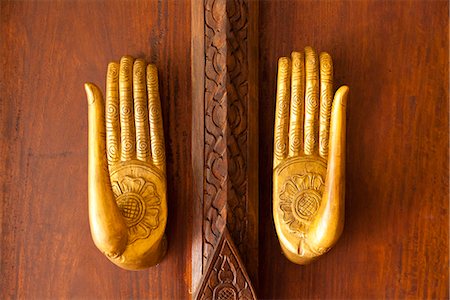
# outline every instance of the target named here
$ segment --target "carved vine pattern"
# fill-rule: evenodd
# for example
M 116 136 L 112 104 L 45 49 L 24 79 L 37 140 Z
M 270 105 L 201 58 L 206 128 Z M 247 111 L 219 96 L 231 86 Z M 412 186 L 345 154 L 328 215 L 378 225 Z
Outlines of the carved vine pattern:
M 245 254 L 244 243 L 247 225 L 246 215 L 247 211 L 247 140 L 248 88 L 247 41 L 248 5 L 246 0 L 205 0 L 204 4 L 205 32 L 205 151 L 205 167 L 203 213 L 203 271 L 209 258 L 217 246 L 218 241 L 225 226 L 229 229 L 234 241 L 241 252 Z

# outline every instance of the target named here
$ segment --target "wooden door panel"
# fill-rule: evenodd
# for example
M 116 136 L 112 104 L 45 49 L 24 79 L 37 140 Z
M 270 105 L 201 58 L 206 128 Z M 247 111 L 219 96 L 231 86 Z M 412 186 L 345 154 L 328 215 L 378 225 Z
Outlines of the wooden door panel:
M 260 5 L 260 108 L 260 154 L 260 260 L 259 298 L 355 298 L 448 298 L 448 50 L 448 3 L 441 1 L 262 1 Z M 273 137 L 277 59 L 307 45 L 329 52 L 334 60 L 336 88 L 344 83 L 349 85 L 347 145 L 346 223 L 341 239 L 329 253 L 307 267 L 291 264 L 281 253 L 271 215 L 271 189 Z
M 0 73 L 0 196 L 1 247 L 0 254 L 0 298 L 83 298 L 87 299 L 138 298 L 189 299 L 191 290 L 191 249 L 193 212 L 191 125 L 192 115 L 191 66 L 191 0 L 154 0 L 114 1 L 4 1 L 0 2 L 0 56 L 3 60 Z M 444 1 L 260 1 L 259 6 L 259 264 L 258 296 L 262 298 L 448 298 L 448 3 Z M 133 272 L 122 270 L 111 263 L 96 249 L 90 237 L 87 208 L 87 106 L 83 88 L 84 81 L 92 81 L 104 88 L 106 66 L 109 61 L 117 60 L 124 54 L 140 57 L 158 65 L 166 142 L 169 218 L 167 233 L 169 245 L 167 256 L 160 265 L 143 271 Z M 273 132 L 277 59 L 307 45 L 331 54 L 334 60 L 336 85 L 347 84 L 351 87 L 348 104 L 346 224 L 343 235 L 337 245 L 319 260 L 307 266 L 293 265 L 281 254 L 272 219 L 271 203 Z
M 188 298 L 190 286 L 191 227 L 190 110 L 190 3 L 185 1 L 37 1 L 1 2 L 1 56 L 3 60 L 1 75 L 1 176 L 2 192 L 1 287 L 0 298 L 46 299 L 67 298 L 107 299 L 122 298 Z M 169 222 L 167 227 L 168 253 L 161 264 L 148 270 L 133 272 L 122 270 L 111 263 L 96 249 L 90 237 L 87 208 L 87 105 L 83 85 L 85 81 L 95 82 L 104 90 L 107 63 L 126 54 L 143 58 L 158 65 L 159 73 L 167 156 Z

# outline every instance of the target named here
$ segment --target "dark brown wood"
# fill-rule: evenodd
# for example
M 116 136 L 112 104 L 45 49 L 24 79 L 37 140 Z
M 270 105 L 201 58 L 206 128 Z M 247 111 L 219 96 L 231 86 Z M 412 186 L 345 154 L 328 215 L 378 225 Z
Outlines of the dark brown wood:
M 0 298 L 39 299 L 75 298 L 80 299 L 156 298 L 169 299 L 185 299 L 190 297 L 192 194 L 191 148 L 190 37 L 190 2 L 186 1 L 1 1 L 1 29 L 0 56 L 2 60 L 0 75 L 0 135 L 1 233 Z M 166 142 L 169 218 L 167 230 L 168 253 L 160 265 L 144 271 L 132 272 L 119 269 L 98 251 L 91 240 L 88 222 L 87 201 L 87 104 L 83 86 L 84 81 L 96 82 L 104 89 L 107 63 L 126 54 L 143 58 L 158 65 Z
M 260 108 L 259 120 L 260 124 L 260 280 L 258 296 L 265 299 L 279 298 L 332 299 L 435 298 L 449 298 L 448 255 L 448 164 L 448 58 L 448 1 L 287 1 L 261 1 L 260 6 Z M 336 86 L 349 84 L 347 146 L 346 221 L 343 235 L 335 247 L 319 260 L 307 266 L 294 265 L 283 256 L 276 236 L 271 214 L 273 133 L 277 59 L 307 45 L 329 52 L 334 60 Z
M 239 252 L 233 242 L 233 240 L 228 231 L 226 226 L 221 234 L 218 244 L 216 246 L 216 250 L 210 258 L 201 282 L 200 286 L 196 292 L 194 299 L 225 299 L 229 300 L 246 299 L 256 299 L 256 295 L 250 280 L 241 260 Z
M 208 297 L 205 288 L 215 266 L 212 259 L 221 251 L 219 243 L 224 231 L 228 230 L 244 264 L 235 264 L 237 274 L 245 274 L 247 269 L 251 278 L 257 278 L 258 238 L 258 204 L 257 185 L 258 175 L 257 92 L 257 48 L 258 42 L 257 27 L 258 3 L 248 1 L 207 0 L 193 2 L 192 11 L 192 54 L 193 102 L 193 145 L 192 154 L 194 174 L 194 190 L 195 198 L 194 211 L 193 252 L 193 287 L 195 291 L 200 285 L 199 298 Z M 239 280 L 234 282 L 235 288 L 240 289 Z
M 0 171 L 0 298 L 40 299 L 71 298 L 91 299 L 140 298 L 184 299 L 191 297 L 191 280 L 195 281 L 194 267 L 203 268 L 201 246 L 203 213 L 198 207 L 203 195 L 204 156 L 196 156 L 204 147 L 204 135 L 195 136 L 204 129 L 204 106 L 196 106 L 196 99 L 205 93 L 204 88 L 192 90 L 191 75 L 206 62 L 194 58 L 205 42 L 203 16 L 191 14 L 191 6 L 203 5 L 203 1 L 142 1 L 4 1 L 0 2 Z M 256 68 L 249 67 L 249 87 L 249 95 L 257 95 L 259 85 L 259 157 L 247 155 L 248 182 L 258 182 L 256 165 L 260 162 L 259 185 L 246 185 L 249 195 L 259 186 L 259 298 L 377 299 L 382 298 L 449 298 L 448 253 L 448 144 L 448 1 L 323 1 L 287 0 L 283 1 L 259 1 L 259 81 Z M 85 81 L 97 82 L 103 88 L 107 62 L 128 54 L 158 64 L 167 154 L 169 218 L 167 233 L 169 244 L 167 256 L 159 266 L 140 272 L 123 271 L 109 262 L 95 247 L 90 237 L 87 209 L 87 107 L 83 87 Z M 281 253 L 272 220 L 272 151 L 277 59 L 307 45 L 329 52 L 334 59 L 336 85 L 347 84 L 351 87 L 348 107 L 346 224 L 342 238 L 334 248 L 319 260 L 307 266 L 293 265 Z M 256 101 L 248 101 L 249 131 L 257 130 Z M 258 54 L 258 43 L 249 40 L 247 52 Z M 249 134 L 246 147 L 257 145 L 258 136 Z M 193 76 L 193 83 L 205 86 L 204 78 Z M 202 30 L 190 32 L 193 27 L 201 22 Z M 248 21 L 255 33 L 256 22 Z M 249 272 L 252 283 L 257 276 Z

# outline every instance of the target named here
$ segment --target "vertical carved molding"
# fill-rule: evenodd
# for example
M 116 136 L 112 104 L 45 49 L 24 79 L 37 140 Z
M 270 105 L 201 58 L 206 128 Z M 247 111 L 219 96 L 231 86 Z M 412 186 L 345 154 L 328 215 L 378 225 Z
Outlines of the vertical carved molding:
M 199 290 L 207 287 L 206 280 L 220 276 L 214 272 L 226 272 L 215 265 L 216 260 L 226 260 L 227 254 L 222 246 L 224 242 L 233 254 L 233 263 L 234 276 L 248 280 L 257 280 L 258 248 L 258 160 L 258 143 L 257 120 L 258 111 L 257 84 L 257 67 L 258 49 L 257 25 L 258 5 L 257 1 L 238 0 L 205 0 L 192 2 L 192 61 L 193 103 L 193 133 L 192 147 L 195 197 L 192 270 L 193 289 L 201 300 L 206 295 Z M 246 282 L 252 291 L 250 282 Z

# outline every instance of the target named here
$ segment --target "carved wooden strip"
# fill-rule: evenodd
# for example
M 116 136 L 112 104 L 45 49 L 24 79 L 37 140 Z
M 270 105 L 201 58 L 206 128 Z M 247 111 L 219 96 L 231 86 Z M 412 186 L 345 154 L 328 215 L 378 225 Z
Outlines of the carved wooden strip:
M 224 230 L 228 230 L 249 272 L 251 278 L 256 278 L 258 250 L 257 211 L 258 207 L 257 194 L 258 167 L 257 94 L 257 22 L 258 4 L 246 1 L 207 0 L 203 2 L 197 1 L 192 2 L 192 36 L 193 128 L 192 154 L 194 177 L 194 192 L 195 196 L 192 271 L 193 290 L 198 287 L 205 272 L 208 262 L 218 250 L 217 246 Z
M 256 294 L 246 271 L 240 258 L 239 253 L 227 229 L 225 228 L 216 247 L 217 249 L 210 260 L 202 282 L 194 297 L 195 300 L 218 299 L 256 299 Z

